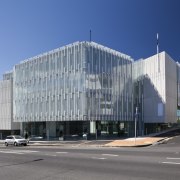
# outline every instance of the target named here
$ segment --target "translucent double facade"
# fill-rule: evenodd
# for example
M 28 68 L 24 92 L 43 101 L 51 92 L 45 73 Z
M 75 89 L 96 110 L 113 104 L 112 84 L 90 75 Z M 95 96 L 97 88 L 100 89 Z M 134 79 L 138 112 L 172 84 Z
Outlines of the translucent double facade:
M 78 120 L 82 120 L 85 113 L 86 106 L 85 105 L 85 64 L 84 51 L 83 44 L 76 44 L 67 46 L 41 55 L 28 60 L 19 64 L 15 66 L 14 71 L 14 115 L 15 121 L 21 122 L 36 121 L 55 121 Z
M 132 59 L 128 56 L 115 51 L 109 49 L 94 43 L 85 43 L 85 48 L 86 70 L 86 81 L 85 90 L 86 88 L 87 118 L 89 120 L 99 120 L 120 121 L 132 121 Z
M 143 135 L 158 132 L 169 127 L 175 123 L 180 119 L 180 65 L 173 60 L 167 53 L 162 52 L 146 59 L 135 61 L 129 56 L 116 51 L 93 42 L 87 42 L 78 42 L 44 53 L 32 58 L 25 60 L 14 66 L 13 72 L 5 73 L 2 82 L 0 82 L 0 103 L 2 107 L 0 114 L 1 127 L 0 128 L 0 138 L 2 134 L 7 134 L 2 130 L 13 130 L 19 133 L 19 126 L 20 124 L 21 136 L 25 134 L 43 136 L 43 138 L 54 138 L 75 135 L 89 134 L 95 137 L 103 135 L 113 135 L 134 136 L 136 122 L 136 135 Z M 135 109 L 138 110 L 135 117 Z
M 62 122 L 81 121 L 86 122 L 97 121 L 102 122 L 107 121 L 128 122 L 133 121 L 133 100 L 132 96 L 133 92 L 132 77 L 132 61 L 131 57 L 93 42 L 77 42 L 54 50 L 26 60 L 14 66 L 13 97 L 14 97 L 13 106 L 14 122 Z

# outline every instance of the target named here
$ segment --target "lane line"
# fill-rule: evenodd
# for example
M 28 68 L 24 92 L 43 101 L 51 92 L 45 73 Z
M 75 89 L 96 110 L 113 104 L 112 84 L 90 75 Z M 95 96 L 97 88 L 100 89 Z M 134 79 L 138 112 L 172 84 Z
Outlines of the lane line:
M 102 154 L 103 156 L 107 156 L 116 157 L 120 155 L 112 154 Z
M 1 153 L 4 153 L 9 154 L 7 153 L 12 154 L 26 154 L 31 153 L 40 152 L 38 151 L 24 150 L 12 150 L 8 149 L 10 150 L 0 150 Z
M 0 151 L 1 153 L 10 154 L 24 154 L 24 153 L 13 151 Z
M 49 156 L 56 157 L 57 155 L 50 154 L 46 154 L 44 155 Z
M 12 152 L 15 151 L 14 152 L 27 153 L 33 153 L 38 152 L 40 151 L 36 151 L 26 150 L 12 150 Z
M 180 163 L 172 162 L 161 162 L 164 164 L 169 164 L 176 165 L 180 165 Z
M 174 159 L 177 160 L 175 159 L 180 160 L 180 158 L 174 158 L 168 157 L 165 159 Z
M 62 154 L 67 154 L 69 152 L 57 152 L 55 153 Z
M 90 157 L 93 159 L 104 160 L 108 158 L 104 158 L 94 157 Z

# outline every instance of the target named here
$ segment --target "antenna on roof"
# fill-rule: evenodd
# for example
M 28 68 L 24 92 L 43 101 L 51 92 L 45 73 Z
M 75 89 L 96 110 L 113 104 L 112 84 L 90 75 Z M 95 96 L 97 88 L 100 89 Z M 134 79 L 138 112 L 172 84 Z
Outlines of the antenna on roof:
M 90 31 L 90 43 L 91 41 L 91 29 Z
M 159 54 L 159 34 L 157 32 L 157 54 L 158 68 L 158 72 L 160 72 L 160 67 Z
M 157 55 L 159 52 L 159 36 L 157 32 Z

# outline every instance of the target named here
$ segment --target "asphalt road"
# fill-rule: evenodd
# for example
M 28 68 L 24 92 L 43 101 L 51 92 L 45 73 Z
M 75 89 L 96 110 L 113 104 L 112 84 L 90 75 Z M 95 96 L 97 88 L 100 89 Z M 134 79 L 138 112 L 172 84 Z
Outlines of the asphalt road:
M 171 140 L 166 144 L 159 145 L 141 148 L 118 148 L 80 147 L 76 146 L 50 147 L 35 147 L 31 146 L 23 147 L 18 147 L 10 146 L 6 147 L 2 146 L 0 148 L 0 180 L 132 180 L 161 180 L 159 179 L 168 180 L 180 179 L 180 136 Z

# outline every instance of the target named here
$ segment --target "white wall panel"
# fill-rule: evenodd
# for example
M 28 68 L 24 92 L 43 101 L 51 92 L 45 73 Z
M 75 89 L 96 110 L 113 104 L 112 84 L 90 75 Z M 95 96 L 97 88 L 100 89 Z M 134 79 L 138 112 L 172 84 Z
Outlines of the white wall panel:
M 0 81 L 0 130 L 15 130 L 19 129 L 19 123 L 14 123 L 13 120 L 13 112 L 12 105 L 13 101 L 12 96 L 12 80 L 2 80 L 4 81 Z
M 140 67 L 140 64 L 143 70 L 139 72 L 139 76 L 143 76 L 144 86 L 143 98 L 144 104 L 144 113 L 143 111 L 144 122 L 152 123 L 153 122 L 160 123 L 176 122 L 177 99 L 177 79 L 176 66 L 176 62 L 171 58 L 164 52 L 163 52 L 159 54 L 159 64 L 158 62 L 157 55 L 155 55 L 146 59 L 142 60 L 136 62 L 135 66 L 137 66 L 134 68 Z M 162 110 L 160 114 L 160 103 L 161 105 L 161 110 L 163 107 L 163 112 Z M 137 78 L 137 74 L 136 77 L 134 78 Z

